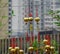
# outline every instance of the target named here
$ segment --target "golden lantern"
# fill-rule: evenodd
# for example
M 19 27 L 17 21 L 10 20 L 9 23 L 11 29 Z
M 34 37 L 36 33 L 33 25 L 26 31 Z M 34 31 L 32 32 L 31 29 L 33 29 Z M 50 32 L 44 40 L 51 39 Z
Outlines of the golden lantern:
M 33 17 L 29 17 L 29 21 L 33 21 Z
M 9 47 L 9 54 L 11 53 L 11 51 L 12 47 Z
M 36 22 L 39 22 L 40 20 L 39 16 L 38 18 L 37 16 L 35 19 Z
M 54 51 L 54 47 L 52 46 L 50 47 L 51 51 Z
M 11 49 L 11 52 L 15 52 L 15 49 Z
M 47 52 L 47 49 L 44 51 Z
M 15 50 L 19 50 L 19 47 L 15 47 Z
M 46 49 L 50 49 L 50 45 L 46 45 L 45 48 Z
M 24 19 L 25 22 L 28 22 L 29 19 L 26 17 Z
M 29 47 L 28 49 L 29 51 L 33 51 L 35 49 L 33 47 Z
M 43 42 L 46 46 L 47 42 L 48 44 L 48 40 L 44 39 Z
M 51 54 L 54 54 L 54 47 L 52 46 L 50 47 L 51 51 Z
M 13 47 L 9 47 L 9 50 L 13 49 L 11 48 Z
M 23 50 L 19 50 L 19 52 L 20 54 L 24 54 Z
M 50 54 L 50 45 L 46 45 L 45 48 L 45 50 L 46 54 Z

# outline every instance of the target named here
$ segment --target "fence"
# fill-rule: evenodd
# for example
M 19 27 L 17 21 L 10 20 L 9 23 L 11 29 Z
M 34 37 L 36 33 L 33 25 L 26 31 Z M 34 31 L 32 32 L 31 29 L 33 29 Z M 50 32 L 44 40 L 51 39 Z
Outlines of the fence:
M 23 36 L 21 41 L 21 38 L 21 37 L 17 38 L 13 38 L 13 42 L 12 43 L 12 38 L 0 39 L 0 54 L 9 54 L 9 47 L 12 46 L 11 43 L 12 45 L 13 43 L 13 47 L 18 46 L 19 48 L 24 50 L 24 54 L 28 52 L 27 48 L 29 47 L 30 43 L 30 41 L 26 42 L 26 37 L 24 35 L 24 38 Z M 51 41 L 50 39 L 51 44 L 53 39 L 54 40 L 58 43 L 56 44 L 60 44 L 60 34 L 49 34 Z M 40 40 L 44 40 L 44 39 L 46 35 L 40 35 Z M 57 47 L 58 54 L 60 54 L 60 45 L 55 47 Z M 37 35 L 36 37 L 35 35 L 34 40 L 37 39 L 38 41 Z M 35 53 L 34 52 L 34 54 L 35 54 Z

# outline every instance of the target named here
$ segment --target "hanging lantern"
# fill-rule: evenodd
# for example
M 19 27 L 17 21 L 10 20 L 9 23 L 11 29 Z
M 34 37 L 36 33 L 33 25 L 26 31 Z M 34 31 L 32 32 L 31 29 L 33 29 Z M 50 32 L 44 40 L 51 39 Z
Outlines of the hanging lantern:
M 15 47 L 15 50 L 19 50 L 19 47 Z
M 24 54 L 23 50 L 19 50 L 19 52 L 20 54 Z
M 15 49 L 11 49 L 11 52 L 15 52 Z
M 50 45 L 46 45 L 45 48 L 45 49 L 50 50 Z
M 44 39 L 43 42 L 46 46 L 48 42 L 48 40 Z
M 12 47 L 9 47 L 9 53 L 11 53 L 11 51 Z
M 52 46 L 50 47 L 51 51 L 51 54 L 54 54 L 54 47 Z
M 29 51 L 33 51 L 35 49 L 33 47 L 29 47 L 28 49 Z
M 13 49 L 11 48 L 13 47 L 9 47 L 9 50 Z
M 28 22 L 29 19 L 26 17 L 24 18 L 24 22 Z
M 50 47 L 51 51 L 54 51 L 54 47 L 52 46 Z
M 29 21 L 33 21 L 33 17 L 29 17 Z
M 50 54 L 50 45 L 46 45 L 45 48 L 45 50 L 46 54 Z
M 40 19 L 39 17 L 36 17 L 35 20 L 37 23 L 41 20 Z

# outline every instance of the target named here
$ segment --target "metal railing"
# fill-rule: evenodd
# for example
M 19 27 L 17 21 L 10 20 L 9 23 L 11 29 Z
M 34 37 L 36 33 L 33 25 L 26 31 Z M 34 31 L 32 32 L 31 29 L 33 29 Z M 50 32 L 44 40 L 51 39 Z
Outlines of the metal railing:
M 12 43 L 11 39 L 13 38 L 7 38 L 5 39 L 0 39 L 0 54 L 9 54 L 9 47 L 10 47 Z M 22 37 L 17 38 L 16 37 L 13 43 L 14 44 L 15 42 L 15 47 L 20 47 L 18 48 L 23 49 L 24 53 L 24 54 L 27 53 L 28 53 L 28 49 L 27 48 L 29 47 L 30 41 L 28 42 L 26 42 L 26 37 L 25 36 L 23 37 L 22 38 L 22 44 L 20 38 Z M 60 39 L 60 34 L 49 34 L 50 38 L 51 38 L 50 42 L 52 43 L 52 40 L 54 40 L 58 43 L 56 44 L 59 44 L 59 45 L 55 47 L 57 47 L 58 54 L 60 54 Z M 44 39 L 46 35 L 40 35 L 40 40 L 44 40 Z M 37 36 L 33 37 L 37 39 Z M 35 39 L 34 38 L 34 40 L 35 40 Z M 26 44 L 27 44 L 27 45 L 26 46 Z

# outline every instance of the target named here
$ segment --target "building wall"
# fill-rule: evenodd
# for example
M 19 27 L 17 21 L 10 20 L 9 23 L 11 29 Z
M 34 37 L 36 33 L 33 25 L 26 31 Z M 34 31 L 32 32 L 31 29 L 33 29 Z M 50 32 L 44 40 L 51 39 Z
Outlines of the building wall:
M 33 18 L 37 17 L 36 14 L 36 5 L 38 8 L 38 17 L 40 17 L 40 21 L 39 24 L 40 22 L 39 28 L 40 26 L 40 30 L 54 30 L 52 29 L 56 26 L 53 22 L 56 20 L 53 20 L 53 18 L 47 14 L 50 9 L 53 9 L 54 10 L 58 8 L 60 9 L 60 8 L 59 4 L 60 6 L 59 1 L 55 0 L 50 1 L 52 0 L 12 0 L 12 10 L 14 10 L 15 16 L 12 16 L 12 28 L 13 34 L 18 34 L 18 32 L 23 32 L 24 30 L 24 25 L 25 27 L 23 19 L 25 17 L 29 17 L 29 13 L 32 12 Z M 33 26 L 34 24 L 34 29 L 37 29 L 36 28 L 36 23 L 34 20 Z M 30 10 L 29 8 L 30 6 Z M 35 30 L 35 31 L 36 31 L 37 30 Z

